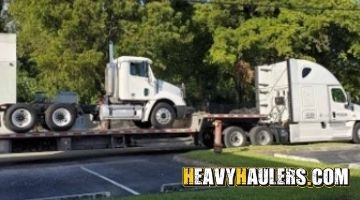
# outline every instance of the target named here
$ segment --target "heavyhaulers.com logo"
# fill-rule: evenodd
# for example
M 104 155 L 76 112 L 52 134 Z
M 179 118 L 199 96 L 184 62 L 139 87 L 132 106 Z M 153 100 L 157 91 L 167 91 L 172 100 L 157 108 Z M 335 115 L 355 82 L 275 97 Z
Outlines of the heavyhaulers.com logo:
M 239 167 L 235 168 L 206 168 L 184 167 L 182 171 L 182 182 L 184 186 L 287 186 L 314 187 L 329 186 L 327 187 L 336 186 L 349 186 L 350 169 L 346 168 L 326 168 L 324 169 L 316 168 L 309 172 L 302 168 L 243 168 Z

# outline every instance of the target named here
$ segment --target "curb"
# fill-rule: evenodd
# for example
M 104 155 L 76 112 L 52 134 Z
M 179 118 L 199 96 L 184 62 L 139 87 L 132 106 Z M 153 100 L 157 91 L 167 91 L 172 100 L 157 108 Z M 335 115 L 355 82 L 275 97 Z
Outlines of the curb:
M 168 152 L 175 151 L 186 151 L 196 149 L 196 147 L 190 146 L 164 146 L 162 147 L 134 147 L 126 148 L 104 149 L 81 150 L 63 151 L 56 151 L 36 152 L 20 153 L 16 153 L 0 154 L 0 164 L 8 164 L 20 162 L 29 162 L 49 160 L 62 160 L 84 158 L 90 158 L 106 156 L 112 156 L 133 154 L 144 153 L 154 153 L 168 151 Z
M 302 157 L 300 156 L 290 155 L 278 153 L 275 153 L 273 156 L 277 158 L 282 158 L 295 160 L 309 162 L 317 163 L 321 163 L 321 161 L 317 159 L 313 158 Z
M 169 192 L 182 191 L 184 190 L 184 188 L 182 184 L 183 183 L 169 183 L 167 184 L 163 184 L 161 187 L 160 192 L 165 193 Z
M 213 164 L 211 164 L 203 161 L 195 160 L 187 158 L 182 155 L 174 155 L 173 158 L 174 161 L 185 164 L 191 166 L 203 167 L 207 167 L 216 166 Z
M 107 191 L 105 192 L 88 193 L 80 194 L 70 195 L 60 196 L 48 197 L 44 198 L 28 199 L 31 200 L 82 200 L 89 199 L 87 200 L 102 198 L 109 198 L 111 197 L 111 193 Z
M 174 192 L 189 191 L 193 191 L 206 190 L 206 188 L 204 187 L 185 187 L 181 184 L 183 183 L 169 183 L 167 184 L 163 184 L 160 191 L 163 193 Z M 190 159 L 182 155 L 174 155 L 173 158 L 174 161 L 190 166 L 199 167 L 214 167 L 215 165 L 202 161 Z
M 160 192 L 163 193 L 178 192 L 195 191 L 201 191 L 211 189 L 208 187 L 199 187 L 197 186 L 185 187 L 181 184 L 183 183 L 170 183 L 166 184 L 162 184 Z
M 360 169 L 360 163 L 350 163 L 348 166 L 349 168 L 356 169 Z

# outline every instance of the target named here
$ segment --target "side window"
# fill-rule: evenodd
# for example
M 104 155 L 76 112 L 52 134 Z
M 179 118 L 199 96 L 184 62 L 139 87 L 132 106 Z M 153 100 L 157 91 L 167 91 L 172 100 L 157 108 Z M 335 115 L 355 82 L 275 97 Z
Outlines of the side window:
M 340 88 L 333 88 L 331 89 L 332 97 L 334 102 L 342 103 L 346 103 L 346 98 L 343 92 Z
M 306 68 L 303 68 L 302 73 L 302 78 L 304 78 L 310 74 L 311 70 L 312 69 L 308 67 L 304 67 Z
M 145 62 L 141 62 L 139 63 L 130 63 L 130 74 L 134 76 L 148 77 L 148 64 Z

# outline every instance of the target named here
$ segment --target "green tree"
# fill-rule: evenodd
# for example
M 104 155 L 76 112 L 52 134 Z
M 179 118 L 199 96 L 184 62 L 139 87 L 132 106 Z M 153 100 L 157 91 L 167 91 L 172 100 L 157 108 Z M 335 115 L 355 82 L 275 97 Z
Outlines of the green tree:
M 81 0 L 73 1 L 50 1 L 46 0 L 40 1 L 30 0 L 32 1 L 14 1 L 11 6 L 11 13 L 14 17 L 17 25 L 18 43 L 18 56 L 23 63 L 20 64 L 20 71 L 24 71 L 37 81 L 36 88 L 54 94 L 60 90 L 72 90 L 80 94 L 83 101 L 89 102 L 99 94 L 101 86 L 103 51 L 104 44 L 106 41 L 104 21 L 106 16 L 102 9 L 102 2 L 85 1 Z
M 292 57 L 309 59 L 318 62 L 326 67 L 336 75 L 353 94 L 358 100 L 360 96 L 359 91 L 354 91 L 359 82 L 359 78 L 351 75 L 358 72 L 359 60 L 358 52 L 360 31 L 358 23 L 353 23 L 359 21 L 360 13 L 357 6 L 350 1 L 343 0 L 335 2 L 303 1 L 296 1 L 280 2 L 274 3 L 266 1 L 252 5 L 251 14 L 244 9 L 245 20 L 240 23 L 238 27 L 219 27 L 214 32 L 214 42 L 210 51 L 210 58 L 212 61 L 230 69 L 240 60 L 247 62 L 254 66 L 266 63 L 270 63 L 286 59 Z M 251 90 L 251 87 L 242 87 L 246 89 Z M 242 84 L 250 84 L 243 81 Z
M 219 0 L 206 3 L 195 3 L 190 1 L 176 0 L 119 1 L 113 0 L 63 0 L 54 2 L 50 0 L 18 0 L 12 2 L 11 13 L 16 22 L 18 38 L 19 74 L 19 91 L 30 90 L 30 94 L 37 90 L 44 90 L 52 95 L 60 90 L 72 90 L 79 93 L 83 102 L 94 102 L 97 97 L 103 93 L 104 69 L 108 58 L 107 51 L 109 40 L 115 42 L 116 56 L 133 55 L 149 57 L 154 61 L 153 68 L 158 78 L 179 84 L 183 82 L 187 84 L 188 98 L 195 104 L 200 105 L 207 101 L 243 105 L 254 102 L 253 68 L 257 65 L 279 61 L 290 57 L 310 59 L 324 65 L 335 74 L 356 99 L 360 100 L 360 91 L 356 89 L 360 82 L 360 78 L 352 75 L 359 73 L 360 47 L 359 7 L 351 0 L 320 1 L 316 0 L 279 1 L 263 0 L 255 2 L 232 0 Z M 31 97 L 24 92 L 20 92 L 20 97 L 25 100 Z
M 194 56 L 189 60 L 182 53 L 187 52 L 193 39 L 193 35 L 188 28 L 189 20 L 168 1 L 148 1 L 144 5 L 135 0 L 129 1 L 109 1 L 105 0 L 99 1 L 84 0 L 60 1 L 55 2 L 48 0 L 37 1 L 33 0 L 27 1 L 15 1 L 11 8 L 11 13 L 15 17 L 18 29 L 18 39 L 19 43 L 18 56 L 27 62 L 20 66 L 20 70 L 25 70 L 32 78 L 36 79 L 36 88 L 54 94 L 60 90 L 72 90 L 79 93 L 83 102 L 92 102 L 102 93 L 104 80 L 103 73 L 108 59 L 107 50 L 109 39 L 116 43 L 117 56 L 126 55 L 146 56 L 154 60 L 154 71 L 162 78 L 177 83 L 186 82 L 186 73 L 190 76 L 190 70 L 184 70 L 186 65 L 193 64 Z
M 238 3 L 236 0 L 230 1 L 213 1 L 209 3 L 197 4 L 194 5 L 194 12 L 192 20 L 196 27 L 198 27 L 196 32 L 201 35 L 202 40 L 208 42 L 204 46 L 206 47 L 205 56 L 203 62 L 206 66 L 207 69 L 212 69 L 215 73 L 210 76 L 212 80 L 210 83 L 208 92 L 212 93 L 210 100 L 209 101 L 225 104 L 238 104 L 238 106 L 246 104 L 240 98 L 244 96 L 242 86 L 244 86 L 243 82 L 247 82 L 240 77 L 244 77 L 250 73 L 249 72 L 243 73 L 238 73 L 243 70 L 239 68 L 245 65 L 236 65 L 236 60 L 237 54 L 233 54 L 221 55 L 225 57 L 232 57 L 232 64 L 217 62 L 212 58 L 211 53 L 213 46 L 217 44 L 224 49 L 233 49 L 235 46 L 229 43 L 227 44 L 219 42 L 214 41 L 216 35 L 220 34 L 224 31 L 235 29 L 245 20 L 245 16 L 243 12 L 243 5 Z

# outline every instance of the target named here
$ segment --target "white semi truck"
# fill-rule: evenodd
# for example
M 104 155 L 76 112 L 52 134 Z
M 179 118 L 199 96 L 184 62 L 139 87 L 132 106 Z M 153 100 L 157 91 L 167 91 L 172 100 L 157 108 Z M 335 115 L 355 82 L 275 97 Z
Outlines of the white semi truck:
M 351 140 L 356 143 L 360 143 L 360 106 L 352 103 L 350 95 L 346 93 L 340 82 L 335 77 L 335 76 L 324 67 L 316 63 L 305 60 L 293 59 L 289 59 L 286 61 L 257 67 L 256 71 L 257 97 L 257 104 L 260 114 L 267 115 L 267 120 L 263 121 L 264 124 L 276 124 L 287 129 L 289 133 L 291 143 L 304 142 L 324 141 L 347 140 Z
M 116 59 L 112 59 L 112 48 L 109 53 L 111 58 L 106 68 L 106 95 L 98 110 L 93 106 L 80 105 L 75 101 L 38 102 L 26 103 L 16 103 L 16 35 L 12 34 L 0 34 L 1 75 L 0 84 L 0 107 L 3 114 L 2 119 L 6 128 L 17 133 L 25 133 L 30 131 L 39 123 L 51 131 L 66 131 L 71 129 L 75 123 L 79 114 L 89 114 L 98 115 L 101 120 L 134 120 L 136 125 L 145 128 L 149 128 L 152 126 L 158 128 L 168 128 L 172 126 L 174 119 L 184 117 L 187 111 L 187 107 L 184 98 L 184 90 L 164 81 L 156 79 L 151 69 L 152 62 L 149 58 L 127 56 L 123 56 Z
M 58 150 L 65 150 L 78 149 L 85 144 L 86 148 L 114 148 L 131 146 L 134 138 L 140 135 L 192 136 L 194 144 L 201 144 L 209 147 L 213 145 L 214 139 L 214 124 L 222 124 L 221 129 L 222 139 L 226 147 L 238 147 L 247 145 L 249 142 L 254 145 L 267 145 L 275 143 L 294 143 L 328 141 L 351 141 L 355 143 L 360 143 L 360 106 L 352 103 L 350 95 L 346 94 L 339 81 L 324 67 L 316 63 L 299 59 L 289 59 L 282 62 L 256 67 L 256 101 L 257 113 L 214 114 L 199 112 L 191 115 L 191 126 L 184 128 L 169 128 L 175 118 L 185 115 L 187 108 L 183 99 L 183 93 L 181 89 L 163 81 L 155 79 L 150 67 L 151 60 L 140 57 L 121 57 L 111 61 L 106 68 L 106 94 L 104 102 L 100 105 L 98 114 L 101 120 L 123 119 L 132 120 L 141 128 L 97 130 L 84 128 L 76 128 L 82 123 L 83 115 L 89 116 L 94 115 L 93 108 L 66 101 L 55 101 L 60 103 L 44 103 L 22 104 L 16 103 L 16 51 L 15 35 L 0 35 L 0 109 L 0 152 L 13 152 L 13 143 L 17 144 L 28 141 L 32 144 L 37 141 L 43 140 L 48 144 L 54 144 Z M 40 131 L 32 129 L 39 116 L 43 118 L 48 129 L 44 131 Z

